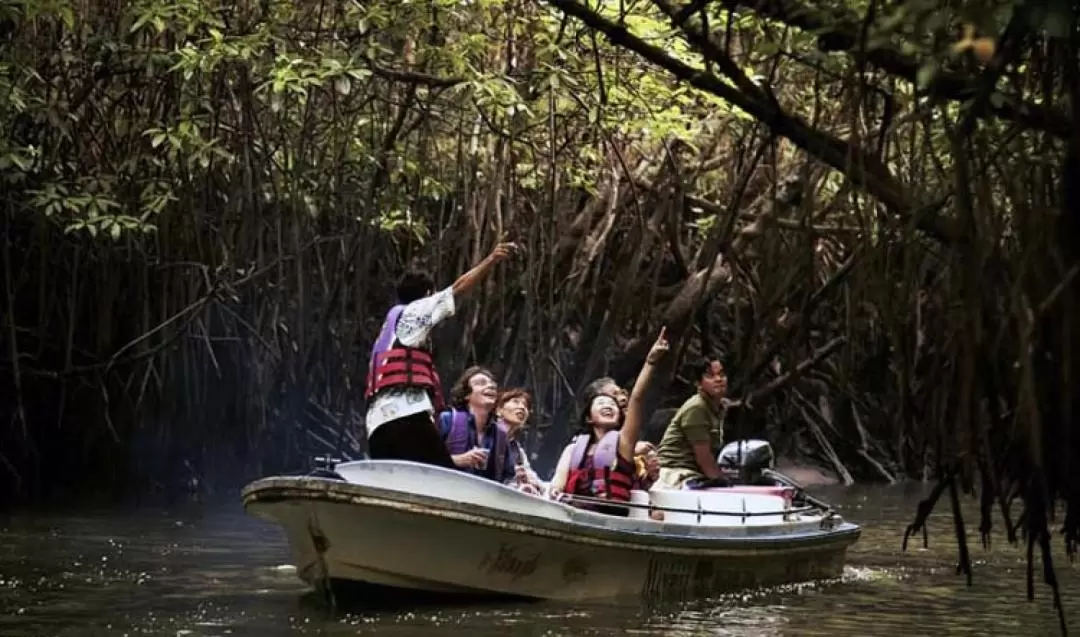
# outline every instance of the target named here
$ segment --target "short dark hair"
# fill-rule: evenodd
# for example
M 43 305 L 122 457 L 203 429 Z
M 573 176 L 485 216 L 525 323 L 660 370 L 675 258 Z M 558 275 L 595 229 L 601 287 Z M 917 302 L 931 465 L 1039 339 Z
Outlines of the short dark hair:
M 579 419 L 579 433 L 586 433 L 592 436 L 593 428 L 589 421 L 592 405 L 595 400 L 602 396 L 614 399 L 614 397 L 599 391 L 598 388 L 604 385 L 599 385 L 594 390 L 595 380 L 583 394 L 583 404 Z M 619 407 L 619 428 L 623 424 L 625 416 L 625 411 Z
M 723 367 L 726 373 L 727 367 L 724 356 L 718 354 L 716 355 L 706 355 L 694 361 L 691 365 L 689 369 L 692 376 L 691 380 L 695 385 L 708 374 L 712 362 L 719 362 Z
M 405 272 L 399 280 L 396 287 L 396 293 L 399 304 L 407 304 L 427 296 L 433 292 L 435 287 L 434 281 L 430 274 L 425 270 L 418 268 L 411 268 Z
M 611 377 L 606 376 L 604 377 L 600 377 L 589 383 L 585 389 L 584 394 L 600 394 L 602 389 L 606 386 L 610 384 L 618 386 L 618 383 Z
M 472 389 L 468 381 L 474 376 L 480 374 L 486 375 L 493 380 L 497 377 L 487 368 L 480 366 L 471 366 L 462 373 L 452 386 L 450 394 L 451 401 L 451 405 L 455 407 L 462 407 L 466 406 Z
M 531 409 L 532 405 L 531 395 L 525 390 L 521 388 L 512 388 L 501 392 L 498 397 L 495 405 L 496 409 L 503 407 L 506 403 L 517 398 L 523 398 L 527 408 Z

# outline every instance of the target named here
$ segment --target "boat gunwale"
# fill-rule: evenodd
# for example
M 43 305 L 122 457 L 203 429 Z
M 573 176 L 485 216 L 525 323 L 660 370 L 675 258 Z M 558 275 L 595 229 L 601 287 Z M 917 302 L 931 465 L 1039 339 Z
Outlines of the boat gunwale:
M 697 534 L 677 534 L 602 526 L 578 519 L 560 520 L 544 516 L 505 511 L 468 502 L 453 502 L 440 498 L 323 478 L 295 476 L 258 479 L 243 489 L 242 496 L 245 508 L 291 500 L 302 500 L 335 504 L 353 504 L 395 510 L 428 517 L 436 517 L 525 534 L 584 544 L 699 557 L 749 556 L 802 553 L 845 549 L 861 537 L 861 527 L 845 521 L 832 529 L 756 536 L 708 536 Z M 668 524 L 690 529 L 694 526 Z
M 570 503 L 577 502 L 591 506 L 604 506 L 616 508 L 637 509 L 652 511 L 693 514 L 700 516 L 711 516 L 747 519 L 757 517 L 774 517 L 787 516 L 815 511 L 821 511 L 821 515 L 816 517 L 826 517 L 829 512 L 815 506 L 794 507 L 769 511 L 721 511 L 701 508 L 693 509 L 660 505 L 608 500 L 594 497 L 568 494 L 564 496 Z

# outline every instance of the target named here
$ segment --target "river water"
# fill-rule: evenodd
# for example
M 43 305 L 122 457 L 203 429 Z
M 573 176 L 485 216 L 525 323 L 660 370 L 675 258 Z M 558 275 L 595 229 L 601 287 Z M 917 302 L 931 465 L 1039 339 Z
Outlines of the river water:
M 967 520 L 976 580 L 970 589 L 955 572 L 956 546 L 946 498 L 931 520 L 929 550 L 916 539 L 903 554 L 900 539 L 925 489 L 913 484 L 899 487 L 831 488 L 817 494 L 838 504 L 845 517 L 864 526 L 864 535 L 849 553 L 849 565 L 841 581 L 701 601 L 661 610 L 543 603 L 333 614 L 297 579 L 288 563 L 287 545 L 277 527 L 246 516 L 238 504 L 208 506 L 191 503 L 165 510 L 90 512 L 65 515 L 21 515 L 0 517 L 0 633 L 3 637 L 242 636 L 263 637 L 368 635 L 504 637 L 509 633 L 547 637 L 622 634 L 669 637 L 818 635 L 841 636 L 987 635 L 1046 636 L 1059 634 L 1048 588 L 1037 581 L 1035 602 L 1026 602 L 1024 549 L 1009 546 L 998 532 L 989 551 L 979 544 L 974 502 Z M 1071 632 L 1080 631 L 1080 566 L 1069 565 L 1056 538 L 1056 562 Z

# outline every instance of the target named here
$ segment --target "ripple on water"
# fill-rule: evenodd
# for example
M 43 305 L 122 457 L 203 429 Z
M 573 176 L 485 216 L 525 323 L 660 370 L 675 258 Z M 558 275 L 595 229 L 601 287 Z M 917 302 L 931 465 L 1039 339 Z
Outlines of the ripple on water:
M 145 512 L 137 516 L 109 515 L 9 519 L 0 533 L 0 636 L 11 637 L 231 636 L 246 637 L 378 635 L 382 636 L 503 637 L 522 635 L 561 637 L 626 633 L 643 637 L 768 636 L 891 637 L 933 634 L 1027 636 L 1055 635 L 1057 626 L 1045 586 L 1037 586 L 1035 603 L 1024 602 L 1024 552 L 999 541 L 986 551 L 971 539 L 976 583 L 969 589 L 954 570 L 956 555 L 951 518 L 941 514 L 931 519 L 930 548 L 914 542 L 906 553 L 900 551 L 900 538 L 921 494 L 907 488 L 838 490 L 829 494 L 848 517 L 865 525 L 863 536 L 849 553 L 849 565 L 837 580 L 751 591 L 679 605 L 645 609 L 596 605 L 510 604 L 391 613 L 332 614 L 297 580 L 279 529 L 234 511 Z M 1058 571 L 1066 590 L 1066 608 L 1077 618 L 1080 613 L 1074 594 L 1080 587 L 1078 568 L 1059 558 Z

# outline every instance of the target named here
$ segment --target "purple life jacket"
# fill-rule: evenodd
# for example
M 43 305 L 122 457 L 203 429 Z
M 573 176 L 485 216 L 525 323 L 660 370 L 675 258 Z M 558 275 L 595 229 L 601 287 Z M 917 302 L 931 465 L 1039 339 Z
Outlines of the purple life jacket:
M 592 458 L 592 469 L 614 468 L 618 457 L 619 430 L 610 430 L 597 443 Z M 580 469 L 592 438 L 588 433 L 575 436 L 570 458 L 570 470 Z
M 464 453 L 480 442 L 474 439 L 474 434 L 468 429 L 469 411 L 451 409 L 451 426 L 446 442 L 448 452 L 452 455 Z M 495 424 L 495 438 L 494 451 L 489 453 L 495 457 L 489 457 L 489 465 L 494 471 L 495 478 L 500 479 L 503 472 L 508 443 L 507 428 L 500 418 Z
M 397 304 L 389 310 L 383 324 L 379 335 L 373 345 L 369 355 L 369 370 L 374 370 L 377 355 L 390 349 L 393 344 L 395 339 L 396 327 L 405 306 L 404 304 Z
M 378 337 L 371 350 L 365 396 L 369 400 L 382 390 L 394 387 L 415 387 L 427 390 L 431 398 L 435 409 L 440 410 L 443 406 L 443 400 L 441 383 L 430 352 L 423 348 L 412 348 L 399 345 L 395 348 L 396 336 L 396 326 L 406 305 L 400 304 L 394 306 L 388 313 Z

